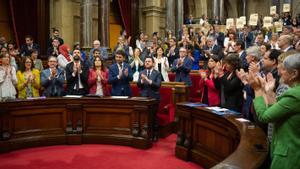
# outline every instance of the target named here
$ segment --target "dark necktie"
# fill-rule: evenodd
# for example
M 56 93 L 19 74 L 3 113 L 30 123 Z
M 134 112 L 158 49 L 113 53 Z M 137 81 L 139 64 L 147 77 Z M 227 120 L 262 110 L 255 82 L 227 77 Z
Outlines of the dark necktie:
M 75 87 L 77 92 L 79 89 L 79 77 L 77 72 L 77 77 Z M 74 66 L 77 66 L 77 64 L 74 64 Z
M 149 71 L 151 70 L 147 70 L 147 78 L 150 79 L 151 72 Z

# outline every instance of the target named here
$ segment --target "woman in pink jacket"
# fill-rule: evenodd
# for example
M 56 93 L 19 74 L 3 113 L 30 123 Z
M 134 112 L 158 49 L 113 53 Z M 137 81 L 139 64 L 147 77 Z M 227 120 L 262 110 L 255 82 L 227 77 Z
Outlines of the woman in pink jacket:
M 215 85 L 220 85 L 218 78 L 215 78 L 215 75 L 214 70 L 216 65 L 219 61 L 218 56 L 214 55 L 212 55 L 208 61 L 208 70 L 200 70 L 201 79 L 200 79 L 199 83 L 201 95 L 201 102 L 206 104 L 210 106 L 219 106 L 220 104 L 220 93 L 219 89 L 220 87 Z
M 90 88 L 89 93 L 91 94 L 95 94 L 103 96 L 107 96 L 109 95 L 108 86 L 107 88 L 108 78 L 108 73 L 107 69 L 103 66 L 103 60 L 101 60 L 100 56 L 96 56 L 94 59 L 94 64 L 93 68 L 89 70 L 89 72 L 88 83 Z

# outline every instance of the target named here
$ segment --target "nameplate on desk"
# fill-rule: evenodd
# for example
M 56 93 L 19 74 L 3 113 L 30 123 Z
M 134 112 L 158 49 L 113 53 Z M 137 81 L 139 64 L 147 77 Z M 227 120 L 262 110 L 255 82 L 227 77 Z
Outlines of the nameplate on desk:
M 224 108 L 219 107 L 215 106 L 216 107 L 205 107 L 210 110 L 214 113 L 221 116 L 226 115 L 240 115 L 240 113 L 235 111 Z
M 82 98 L 82 95 L 65 95 L 67 96 L 62 96 L 65 98 Z
M 111 96 L 111 98 L 116 99 L 128 99 L 130 97 L 126 96 Z
M 198 103 L 187 103 L 184 105 L 191 107 L 206 107 L 207 105 L 208 104 Z
M 103 97 L 103 95 L 93 94 L 89 94 L 84 96 L 88 97 Z
M 44 99 L 47 97 L 43 96 L 41 97 L 28 97 L 25 99 L 29 100 L 33 100 Z

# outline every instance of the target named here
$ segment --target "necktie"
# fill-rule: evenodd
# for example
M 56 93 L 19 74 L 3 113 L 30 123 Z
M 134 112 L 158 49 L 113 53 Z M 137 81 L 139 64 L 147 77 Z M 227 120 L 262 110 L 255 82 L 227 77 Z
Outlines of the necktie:
M 147 77 L 150 78 L 150 74 L 151 74 L 150 70 L 147 70 Z
M 76 84 L 75 88 L 76 86 L 76 91 L 80 90 L 79 89 L 79 77 L 77 72 L 77 78 L 75 86 Z M 77 67 L 77 64 L 73 65 Z

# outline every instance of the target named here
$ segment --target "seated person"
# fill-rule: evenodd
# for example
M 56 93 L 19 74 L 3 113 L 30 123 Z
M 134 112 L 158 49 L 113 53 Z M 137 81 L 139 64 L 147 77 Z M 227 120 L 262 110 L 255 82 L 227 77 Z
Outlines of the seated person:
M 38 44 L 34 43 L 33 44 L 33 40 L 32 36 L 28 35 L 26 36 L 25 37 L 25 44 L 21 46 L 21 50 L 20 52 L 21 56 L 30 56 L 31 54 L 31 50 L 34 49 L 36 50 L 39 55 L 40 48 Z
M 88 94 L 89 90 L 87 80 L 88 82 L 88 75 L 89 71 L 88 67 L 81 59 L 81 54 L 80 50 L 76 49 L 73 52 L 73 61 L 68 64 L 67 63 L 66 70 L 67 90 L 67 94 L 70 95 L 84 95 Z
M 30 54 L 32 61 L 33 59 L 34 67 L 34 68 L 40 71 L 40 72 L 43 71 L 43 64 L 41 59 L 38 59 L 38 51 L 35 49 L 33 49 L 29 52 L 31 52 L 31 56 Z
M 111 94 L 113 96 L 131 96 L 131 92 L 130 83 L 133 79 L 132 71 L 130 65 L 124 62 L 126 55 L 125 57 L 125 52 L 122 50 L 118 50 L 117 52 L 116 50 L 115 57 L 116 63 L 110 66 L 109 70 L 109 74 L 108 83 L 112 85 L 112 89 Z
M 192 86 L 192 82 L 189 74 L 191 70 L 192 66 L 192 60 L 188 57 L 187 56 L 187 50 L 183 47 L 181 47 L 179 51 L 179 54 L 180 58 L 176 59 L 173 64 L 172 67 L 171 71 L 176 73 L 175 77 L 175 81 L 178 82 L 185 82 L 185 83 L 188 87 Z
M 18 82 L 17 86 L 18 92 L 18 98 L 38 97 L 41 95 L 39 95 L 40 83 L 40 74 L 39 70 L 35 69 L 34 70 L 34 65 L 32 59 L 29 57 L 25 57 L 21 65 L 20 69 L 17 73 L 17 78 Z
M 65 92 L 64 91 L 64 84 L 65 78 L 63 69 L 57 68 L 57 58 L 53 56 L 50 56 L 48 59 L 48 64 L 49 68 L 42 71 L 41 76 L 41 83 L 44 88 L 43 95 L 47 97 L 56 97 L 63 96 Z
M 89 93 L 103 96 L 108 96 L 109 94 L 109 93 L 107 85 L 108 81 L 108 71 L 103 64 L 103 61 L 100 56 L 96 56 L 94 59 L 94 63 L 93 68 L 92 67 L 89 71 L 88 83 L 90 88 Z
M 16 92 L 15 85 L 17 85 L 17 82 L 16 71 L 14 67 L 10 65 L 10 58 L 9 54 L 5 53 L 7 54 L 1 54 L 0 56 L 2 61 L 2 65 L 0 67 L 0 101 L 10 99 L 15 99 L 17 94 Z

